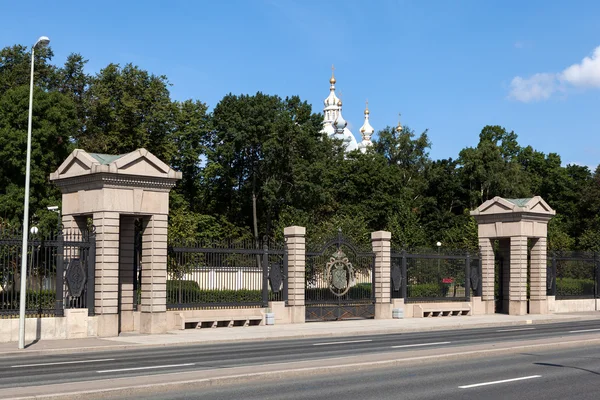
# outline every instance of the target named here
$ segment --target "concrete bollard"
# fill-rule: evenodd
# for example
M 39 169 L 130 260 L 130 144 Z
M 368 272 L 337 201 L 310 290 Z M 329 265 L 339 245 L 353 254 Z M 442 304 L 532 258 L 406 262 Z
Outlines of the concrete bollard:
M 275 323 L 275 314 L 271 312 L 267 312 L 265 315 L 265 325 L 274 325 Z

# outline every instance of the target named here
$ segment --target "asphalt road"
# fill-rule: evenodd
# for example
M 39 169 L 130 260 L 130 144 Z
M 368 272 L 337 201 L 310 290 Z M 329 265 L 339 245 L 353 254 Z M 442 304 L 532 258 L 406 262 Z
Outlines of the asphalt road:
M 422 349 L 436 349 L 466 351 L 471 347 L 479 344 L 548 338 L 556 338 L 558 342 L 563 338 L 576 339 L 579 335 L 600 334 L 600 321 L 583 321 L 555 324 L 525 325 L 502 328 L 489 328 L 364 336 L 302 339 L 204 345 L 176 346 L 62 355 L 2 357 L 0 365 L 0 389 L 71 382 L 78 382 L 195 371 L 222 370 L 235 367 L 285 363 L 310 360 L 312 365 L 317 366 L 325 360 L 340 357 L 380 354 L 395 354 Z
M 409 366 L 341 374 L 330 374 L 288 379 L 268 379 L 219 387 L 187 387 L 183 390 L 162 391 L 129 397 L 133 399 L 164 399 L 169 400 L 196 399 L 227 400 L 233 399 L 256 400 L 308 400 L 321 399 L 336 400 L 359 399 L 395 400 L 402 399 L 418 400 L 423 399 L 466 400 L 470 399 L 503 400 L 523 400 L 532 399 L 555 400 L 573 399 L 582 400 L 594 400 L 600 398 L 600 349 L 596 347 L 552 351 L 544 351 L 462 361 L 453 360 L 422 366 Z

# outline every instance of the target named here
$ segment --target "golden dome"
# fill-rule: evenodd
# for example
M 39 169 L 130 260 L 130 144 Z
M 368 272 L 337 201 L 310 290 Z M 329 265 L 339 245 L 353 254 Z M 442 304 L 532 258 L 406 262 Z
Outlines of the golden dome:
M 334 85 L 336 82 L 336 80 L 334 76 L 334 71 L 335 69 L 333 65 L 332 66 L 332 75 L 330 79 L 330 84 Z
M 369 109 L 368 108 L 368 99 L 366 102 L 366 107 L 364 113 L 365 115 L 369 115 L 370 113 Z
M 337 104 L 340 108 L 342 106 L 342 102 L 341 99 L 339 99 Z
M 399 123 L 401 122 L 399 122 L 396 128 L 396 132 L 400 133 L 403 129 L 402 125 Z

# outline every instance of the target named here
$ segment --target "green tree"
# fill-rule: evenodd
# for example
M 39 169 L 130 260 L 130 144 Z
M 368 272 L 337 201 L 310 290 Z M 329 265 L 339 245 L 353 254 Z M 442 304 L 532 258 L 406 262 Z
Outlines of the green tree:
M 74 131 L 77 122 L 73 102 L 66 96 L 57 92 L 47 92 L 36 88 L 34 94 L 32 130 L 30 216 L 42 214 L 46 206 L 60 203 L 60 194 L 57 188 L 49 182 L 49 174 L 57 169 L 60 164 L 67 158 L 73 147 L 68 133 Z M 10 221 L 21 220 L 23 208 L 25 173 L 29 98 L 29 88 L 25 86 L 17 86 L 0 95 L 0 157 L 2 161 L 0 165 L 0 216 Z
M 522 171 L 518 158 L 520 148 L 517 142 L 517 135 L 513 132 L 508 132 L 505 128 L 498 126 L 486 126 L 481 130 L 479 145 L 475 148 L 464 148 L 459 155 L 460 170 L 463 184 L 468 191 L 468 200 L 469 208 L 473 209 L 485 201 L 497 196 L 508 198 L 527 197 L 531 193 L 527 183 L 526 178 Z
M 110 64 L 91 79 L 87 95 L 87 115 L 85 129 L 78 138 L 78 145 L 90 152 L 114 154 L 122 154 L 133 151 L 138 148 L 145 148 L 162 160 L 171 160 L 176 150 L 173 136 L 175 107 L 170 98 L 168 87 L 169 83 L 165 76 L 156 76 L 128 63 L 122 68 L 117 64 Z
M 13 88 L 20 86 L 25 86 L 29 87 L 30 82 L 31 56 L 31 51 L 26 47 L 19 44 L 14 46 L 6 47 L 0 50 L 0 93 L 4 93 Z M 36 49 L 35 53 L 34 70 L 34 84 L 38 87 L 48 90 L 56 89 L 59 79 L 56 67 L 49 63 L 54 55 L 50 47 L 42 47 Z
M 212 135 L 207 155 L 205 174 L 211 197 L 211 206 L 215 213 L 225 215 L 231 221 L 241 226 L 252 226 L 253 235 L 258 239 L 261 233 L 270 235 L 273 224 L 283 207 L 294 202 L 298 192 L 296 184 L 305 184 L 298 180 L 307 176 L 307 164 L 318 161 L 321 147 L 328 145 L 320 133 L 321 117 L 311 113 L 310 106 L 296 97 L 284 99 L 258 93 L 253 96 L 244 95 L 238 96 L 230 94 L 224 97 L 214 109 Z
M 208 201 L 203 198 L 202 185 L 202 176 L 203 164 L 206 160 L 206 150 L 211 130 L 211 123 L 206 104 L 199 101 L 188 100 L 175 103 L 175 110 L 173 134 L 173 139 L 176 150 L 170 161 L 171 167 L 182 172 L 182 180 L 177 184 L 175 191 L 183 196 L 190 210 L 196 212 L 200 212 L 203 205 Z M 209 192 L 203 194 L 209 196 Z

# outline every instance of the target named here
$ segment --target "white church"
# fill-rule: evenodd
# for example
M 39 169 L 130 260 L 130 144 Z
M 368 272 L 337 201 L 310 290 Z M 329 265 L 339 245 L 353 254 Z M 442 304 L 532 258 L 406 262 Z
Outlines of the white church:
M 374 132 L 373 128 L 369 122 L 369 116 L 368 101 L 364 114 L 364 123 L 360 129 L 362 140 L 359 144 L 352 132 L 347 127 L 347 122 L 342 115 L 342 101 L 335 95 L 335 85 L 336 81 L 332 68 L 332 75 L 330 81 L 330 92 L 328 96 L 324 101 L 324 119 L 322 132 L 326 133 L 331 138 L 342 139 L 346 147 L 346 151 L 349 152 L 358 149 L 364 154 L 368 147 L 373 145 L 371 138 Z

